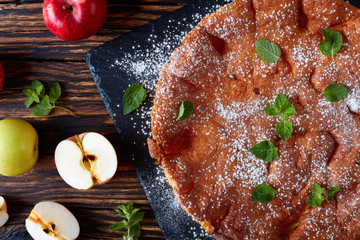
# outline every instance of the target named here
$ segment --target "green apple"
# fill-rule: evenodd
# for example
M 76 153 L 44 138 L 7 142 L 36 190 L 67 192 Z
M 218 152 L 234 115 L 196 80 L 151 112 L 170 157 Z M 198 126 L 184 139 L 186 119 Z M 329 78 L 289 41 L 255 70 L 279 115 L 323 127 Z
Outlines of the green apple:
M 15 118 L 8 118 L 0 121 L 0 174 L 7 176 L 17 176 L 23 174 L 32 168 L 37 160 L 38 156 L 38 135 L 36 131 L 31 124 L 21 119 Z

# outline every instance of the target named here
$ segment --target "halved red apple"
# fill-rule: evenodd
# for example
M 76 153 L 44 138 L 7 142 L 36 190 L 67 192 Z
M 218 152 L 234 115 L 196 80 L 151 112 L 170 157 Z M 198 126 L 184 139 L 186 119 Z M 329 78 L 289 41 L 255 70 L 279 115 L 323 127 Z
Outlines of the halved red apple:
M 38 240 L 73 240 L 77 238 L 80 232 L 79 223 L 75 217 L 67 208 L 60 204 L 55 202 L 46 201 L 36 204 L 28 217 L 25 222 L 27 230 L 33 239 Z
M 83 133 L 62 141 L 58 145 L 55 151 L 55 161 L 58 172 L 65 182 L 74 188 L 79 189 L 89 189 L 95 184 L 102 184 L 108 182 L 115 174 L 117 167 L 117 155 L 111 143 L 101 134 L 93 132 L 86 132 L 88 133 Z
M 8 221 L 9 217 L 8 213 L 7 212 L 7 205 L 5 200 L 1 195 L 0 197 L 0 227 L 1 227 Z

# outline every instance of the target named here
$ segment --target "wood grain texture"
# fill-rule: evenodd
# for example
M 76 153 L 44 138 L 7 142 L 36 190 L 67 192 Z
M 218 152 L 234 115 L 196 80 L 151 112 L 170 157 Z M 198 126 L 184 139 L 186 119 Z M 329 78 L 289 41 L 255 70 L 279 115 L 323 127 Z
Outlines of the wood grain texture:
M 91 49 L 134 29 L 160 17 L 179 8 L 190 1 L 109 1 L 108 13 L 107 20 L 101 30 L 94 36 L 86 40 L 75 42 L 65 42 L 53 35 L 47 28 L 43 20 L 42 11 L 42 1 L 0 1 L 0 17 L 1 21 L 0 28 L 0 59 L 27 59 L 31 58 L 39 60 L 55 60 L 78 61 L 83 61 L 85 53 Z
M 120 239 L 124 231 L 107 231 L 108 225 L 122 220 L 113 209 L 119 204 L 127 204 L 132 202 L 146 213 L 142 223 L 142 232 L 141 239 L 163 239 L 162 234 L 133 167 L 130 159 L 122 147 L 122 142 L 102 101 L 84 58 L 84 54 L 91 49 L 175 10 L 193 1 L 189 0 L 109 0 L 109 4 L 107 21 L 99 33 L 89 39 L 77 42 L 65 42 L 54 36 L 46 27 L 42 19 L 42 0 L 0 0 L 0 59 L 4 66 L 6 79 L 4 90 L 0 92 L 0 119 L 11 117 L 23 118 L 31 123 L 39 133 L 39 158 L 35 166 L 26 174 L 18 177 L 10 177 L 0 176 L 0 193 L 7 201 L 10 218 L 7 224 L 0 229 L 0 239 L 19 240 L 31 239 L 27 234 L 24 226 L 25 220 L 36 203 L 45 200 L 56 201 L 66 206 L 79 220 L 81 231 L 79 239 Z M 53 156 L 55 148 L 60 141 L 76 134 L 88 131 L 94 131 L 104 134 L 114 146 L 118 154 L 119 164 L 116 175 L 109 183 L 84 191 L 73 189 L 61 179 L 56 169 Z M 25 96 L 21 90 L 29 87 L 33 79 L 40 79 L 48 89 L 57 81 L 62 85 L 63 93 L 58 102 L 59 106 L 64 106 L 74 111 L 78 117 L 73 117 L 64 111 L 57 109 L 47 117 L 35 117 L 24 105 Z

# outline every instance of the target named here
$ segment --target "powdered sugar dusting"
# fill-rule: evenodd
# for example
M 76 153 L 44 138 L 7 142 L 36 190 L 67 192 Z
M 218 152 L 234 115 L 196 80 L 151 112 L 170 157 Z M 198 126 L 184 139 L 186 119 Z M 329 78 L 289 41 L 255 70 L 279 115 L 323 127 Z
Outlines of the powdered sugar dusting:
M 113 68 L 119 68 L 134 78 L 134 82 L 145 83 L 145 87 L 150 93 L 149 103 L 137 110 L 135 114 L 143 120 L 141 122 L 137 121 L 133 122 L 133 128 L 137 129 L 138 133 L 151 138 L 150 116 L 153 103 L 153 98 L 155 94 L 155 89 L 158 79 L 159 73 L 163 66 L 169 61 L 169 57 L 174 48 L 180 45 L 181 42 L 188 32 L 188 30 L 180 31 L 179 33 L 179 29 L 190 29 L 196 26 L 191 24 L 185 19 L 180 20 L 170 19 L 167 26 L 163 31 L 162 36 L 151 34 L 147 40 L 149 46 L 148 48 L 138 45 L 131 47 L 136 52 L 132 54 L 126 52 L 124 57 L 115 60 L 115 62 L 110 66 Z M 195 8 L 191 21 L 196 23 L 201 20 L 204 16 L 196 12 Z M 206 8 L 206 12 L 211 13 L 222 7 L 219 5 L 215 5 L 210 8 Z M 124 50 L 120 46 L 119 51 Z M 129 82 L 129 86 L 133 83 Z M 229 3 L 232 0 L 228 0 Z
M 137 116 L 131 118 L 132 123 L 131 127 L 140 135 L 147 137 L 151 137 L 150 115 L 153 104 L 153 98 L 155 94 L 155 90 L 160 71 L 164 65 L 166 65 L 173 50 L 178 47 L 186 35 L 195 25 L 189 24 L 188 19 L 183 19 L 173 18 L 168 21 L 167 26 L 163 30 L 161 35 L 151 34 L 147 40 L 147 47 L 137 45 L 131 46 L 132 54 L 128 53 L 125 48 L 119 47 L 119 52 L 125 52 L 125 55 L 111 63 L 111 68 L 119 69 L 123 72 L 132 77 L 132 82 L 129 82 L 129 87 L 133 82 L 144 83 L 146 88 L 149 92 L 148 102 L 132 113 Z M 181 206 L 175 197 L 159 165 L 155 170 L 156 177 L 149 180 L 153 183 L 147 186 L 147 193 L 152 202 L 164 209 L 160 214 L 162 214 L 162 218 L 167 220 L 162 224 L 172 224 L 172 222 L 188 222 L 188 217 L 185 212 L 174 217 L 174 212 L 179 213 Z M 190 224 L 188 231 L 194 238 L 199 237 L 210 237 L 203 228 L 199 233 L 198 227 L 194 224 Z M 190 21 L 196 23 L 202 19 L 204 15 L 197 13 L 197 9 L 194 9 L 195 14 L 192 14 Z M 215 11 L 221 7 L 220 5 L 216 5 L 202 10 L 210 13 Z M 185 239 L 180 236 L 175 237 Z M 122 106 L 118 103 L 117 107 Z
M 358 160 L 360 155 L 359 89 L 359 69 L 352 66 L 359 66 L 360 57 L 358 44 L 360 37 L 357 31 L 348 30 L 359 26 L 351 18 L 356 13 L 342 3 L 333 4 L 328 1 L 317 8 L 311 5 L 299 8 L 299 1 L 281 1 L 275 6 L 270 5 L 270 1 L 258 1 L 238 0 L 203 21 L 186 38 L 183 44 L 172 54 L 170 64 L 163 68 L 152 118 L 154 138 L 163 152 L 164 168 L 174 183 L 175 192 L 181 203 L 194 218 L 211 226 L 204 225 L 221 237 L 251 239 L 276 238 L 290 233 L 305 238 L 310 237 L 335 239 L 345 233 L 354 237 L 358 233 L 348 229 L 349 220 L 337 220 L 342 213 L 330 204 L 337 204 L 333 199 L 322 209 L 309 210 L 305 200 L 310 196 L 312 184 L 316 182 L 327 189 L 338 185 L 344 190 L 336 195 L 340 199 L 345 199 L 359 183 L 360 173 Z M 266 115 L 263 108 L 271 103 L 279 92 L 286 94 L 298 113 L 290 118 L 294 128 L 293 136 L 285 142 L 275 133 L 275 127 L 280 118 Z M 323 56 L 318 47 L 322 39 L 320 28 L 334 26 L 345 36 L 346 42 L 341 50 L 334 58 Z M 278 62 L 269 64 L 261 60 L 253 49 L 255 38 L 265 38 L 278 43 L 283 53 Z M 279 157 L 275 162 L 267 163 L 254 157 L 248 150 L 258 142 L 270 139 L 279 149 Z M 269 204 L 250 203 L 252 188 L 261 183 L 268 183 L 277 190 L 277 197 Z M 321 93 L 326 86 L 335 82 L 345 85 L 352 92 L 343 100 L 336 103 L 329 103 Z M 179 102 L 190 99 L 195 105 L 193 114 L 182 123 L 175 120 Z M 284 231 L 293 223 L 298 224 L 294 231 Z M 309 5 L 311 1 L 304 1 L 300 4 Z M 308 209 L 312 214 L 304 215 Z
M 350 110 L 356 113 L 360 113 L 360 90 L 358 89 L 353 89 L 351 93 L 349 94 L 345 100 Z

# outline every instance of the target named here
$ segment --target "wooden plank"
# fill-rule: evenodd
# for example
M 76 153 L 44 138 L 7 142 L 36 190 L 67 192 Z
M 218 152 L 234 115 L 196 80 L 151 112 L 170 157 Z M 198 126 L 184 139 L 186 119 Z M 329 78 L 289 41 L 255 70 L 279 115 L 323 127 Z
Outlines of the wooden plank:
M 0 15 L 1 22 L 0 27 L 0 59 L 25 59 L 50 60 L 83 61 L 86 52 L 135 28 L 145 24 L 179 8 L 190 1 L 185 1 L 179 5 L 179 1 L 148 1 L 142 2 L 139 6 L 139 1 L 109 1 L 109 10 L 107 20 L 102 29 L 94 36 L 86 40 L 75 42 L 67 42 L 60 39 L 53 35 L 47 28 L 43 20 L 41 3 L 32 3 L 22 4 L 9 3 L 9 1 L 2 1 Z
M 5 117 L 13 116 L 18 117 L 34 118 L 31 114 L 30 110 L 25 108 L 23 103 L 26 98 L 22 91 L 26 88 L 30 88 L 31 80 L 38 79 L 43 81 L 48 90 L 54 82 L 58 81 L 61 85 L 63 89 L 63 96 L 59 100 L 59 105 L 64 106 L 79 114 L 79 118 L 75 118 L 74 121 L 81 120 L 82 117 L 95 117 L 100 116 L 109 118 L 108 113 L 104 105 L 93 80 L 87 65 L 85 62 L 51 62 L 47 61 L 43 62 L 4 60 L 3 64 L 5 71 L 5 76 L 6 80 L 4 88 L 0 93 L 0 116 Z M 66 111 L 56 110 L 53 115 L 69 117 Z
M 6 82 L 4 90 L 0 92 L 0 118 L 15 117 L 24 118 L 34 126 L 39 135 L 39 159 L 33 168 L 26 174 L 18 177 L 10 177 L 0 176 L 0 195 L 4 196 L 8 203 L 10 218 L 8 223 L 0 231 L 0 239 L 16 239 L 10 234 L 24 233 L 24 222 L 33 207 L 37 202 L 47 200 L 55 201 L 63 204 L 71 210 L 79 221 L 81 228 L 81 234 L 79 239 L 119 239 L 124 231 L 109 231 L 107 226 L 121 220 L 121 219 L 113 209 L 119 204 L 126 204 L 134 201 L 134 205 L 140 208 L 146 212 L 142 225 L 142 239 L 162 239 L 162 234 L 134 169 L 108 114 L 85 62 L 59 62 L 47 61 L 43 62 L 12 60 L 5 60 L 3 64 L 6 71 Z M 53 154 L 58 143 L 62 140 L 85 131 L 94 131 L 104 134 L 114 146 L 118 154 L 119 167 L 115 176 L 109 183 L 84 191 L 73 189 L 63 181 L 56 170 Z M 56 111 L 48 117 L 40 118 L 32 116 L 30 111 L 24 107 L 23 103 L 25 96 L 21 90 L 29 87 L 32 79 L 41 79 L 48 88 L 56 81 L 60 82 L 64 90 L 59 104 L 70 108 L 80 115 L 76 118 L 62 111 Z
M 0 239 L 7 239 L 5 236 L 24 227 L 24 223 L 34 205 L 40 201 L 55 201 L 64 205 L 75 215 L 79 222 L 81 230 L 81 234 L 79 239 L 119 239 L 123 232 L 121 231 L 109 231 L 108 226 L 116 222 L 121 221 L 121 219 L 113 209 L 119 204 L 126 204 L 132 202 L 132 199 L 138 199 L 134 202 L 134 206 L 141 208 L 146 213 L 142 225 L 142 236 L 147 239 L 160 239 L 162 235 L 136 174 L 130 161 L 119 160 L 120 165 L 114 178 L 108 183 L 100 186 L 96 186 L 89 190 L 82 191 L 74 189 L 69 186 L 61 179 L 54 166 L 54 160 L 52 155 L 42 155 L 32 170 L 22 176 L 14 178 L 4 177 L 0 177 L 1 184 L 0 189 L 1 194 L 7 201 L 10 218 L 6 226 L 0 229 Z
M 0 59 L 3 63 L 6 74 L 6 81 L 4 90 L 0 92 L 0 118 L 15 117 L 22 118 L 30 122 L 38 131 L 40 142 L 40 155 L 35 167 L 25 175 L 13 178 L 0 176 L 0 195 L 4 196 L 8 202 L 10 217 L 9 221 L 0 231 L 0 239 L 20 239 L 17 234 L 26 233 L 24 222 L 34 205 L 39 201 L 50 200 L 60 202 L 70 209 L 79 220 L 81 228 L 80 239 L 120 239 L 124 231 L 113 232 L 108 230 L 108 225 L 122 220 L 113 209 L 119 204 L 125 204 L 134 201 L 135 206 L 146 212 L 142 225 L 142 239 L 164 239 L 155 217 L 150 207 L 140 183 L 125 150 L 99 94 L 88 68 L 84 60 L 84 54 L 91 49 L 177 9 L 194 0 L 109 0 L 108 17 L 105 24 L 98 34 L 86 40 L 73 43 L 63 41 L 52 35 L 43 22 L 42 13 L 42 0 L 0 0 Z M 57 144 L 62 140 L 74 135 L 86 131 L 93 131 L 102 133 L 112 142 L 118 154 L 119 160 L 119 166 L 116 175 L 109 183 L 84 191 L 73 189 L 62 180 L 57 172 L 54 162 L 53 155 Z M 32 115 L 30 109 L 26 109 L 24 105 L 25 96 L 21 91 L 29 87 L 33 79 L 40 79 L 49 89 L 55 81 L 59 81 L 63 89 L 63 94 L 59 101 L 59 105 L 69 108 L 79 115 L 76 118 L 61 110 L 55 110 L 49 117 L 39 118 Z

